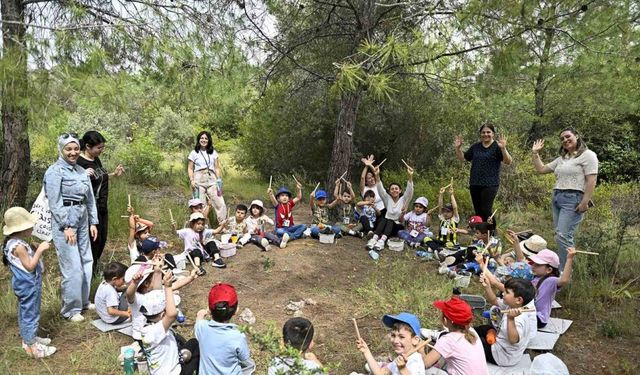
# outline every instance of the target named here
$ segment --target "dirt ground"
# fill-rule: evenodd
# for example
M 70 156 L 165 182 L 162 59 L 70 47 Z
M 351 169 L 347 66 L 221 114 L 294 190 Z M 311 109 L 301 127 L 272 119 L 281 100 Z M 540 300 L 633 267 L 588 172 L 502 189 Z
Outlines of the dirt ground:
M 307 239 L 293 242 L 285 249 L 276 249 L 266 254 L 251 244 L 239 250 L 236 256 L 228 259 L 228 268 L 220 270 L 207 265 L 207 274 L 180 291 L 182 299 L 181 309 L 187 317 L 187 322 L 177 328 L 184 336 L 191 336 L 191 325 L 197 311 L 207 306 L 207 295 L 212 284 L 221 281 L 235 285 L 239 295 L 239 312 L 248 307 L 257 317 L 256 331 L 264 331 L 269 324 L 275 325 L 278 336 L 282 325 L 291 315 L 284 309 L 288 302 L 311 298 L 317 303 L 305 306 L 302 313 L 314 323 L 316 332 L 314 352 L 323 363 L 331 367 L 331 374 L 348 374 L 352 371 L 363 372 L 364 357 L 355 349 L 355 337 L 351 317 L 357 317 L 363 337 L 380 337 L 384 334 L 380 311 L 394 312 L 393 306 L 380 306 L 379 311 L 362 309 L 365 302 L 358 288 L 371 288 L 368 282 L 374 272 L 390 272 L 392 262 L 408 262 L 415 272 L 436 274 L 436 262 L 415 262 L 409 254 L 386 252 L 380 264 L 372 263 L 364 249 L 364 241 L 356 238 L 343 238 L 334 245 L 320 244 L 317 240 Z M 117 333 L 101 334 L 87 323 L 76 328 L 68 328 L 73 323 L 61 322 L 48 327 L 59 352 L 44 361 L 34 361 L 19 355 L 17 322 L 2 320 L 7 328 L 2 335 L 7 335 L 0 342 L 12 344 L 2 358 L 9 373 L 97 373 L 86 363 L 99 357 L 114 356 L 113 349 L 131 342 L 129 338 Z M 605 339 L 597 336 L 596 321 L 575 323 L 560 339 L 555 354 L 566 362 L 572 374 L 634 374 L 639 372 L 637 357 L 638 338 Z M 259 366 L 256 374 L 265 374 L 269 354 L 261 351 L 253 341 L 251 347 Z M 112 242 L 109 246 L 116 246 L 117 258 L 126 259 L 126 249 L 119 243 Z M 305 206 L 296 215 L 296 222 L 308 222 L 309 216 L 304 214 Z M 570 307 L 566 306 L 554 314 L 561 317 L 571 313 Z M 8 282 L 7 272 L 2 271 L 2 286 Z M 117 367 L 110 371 L 99 372 L 121 374 L 121 369 Z M 435 281 L 448 282 L 443 276 L 435 275 Z M 165 234 L 159 231 L 158 236 L 162 239 Z M 386 293 L 382 286 L 379 293 Z

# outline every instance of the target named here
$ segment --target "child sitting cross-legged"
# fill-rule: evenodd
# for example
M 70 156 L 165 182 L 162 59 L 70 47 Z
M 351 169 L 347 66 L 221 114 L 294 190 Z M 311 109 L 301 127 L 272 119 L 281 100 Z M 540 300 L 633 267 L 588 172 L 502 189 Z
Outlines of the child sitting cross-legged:
M 428 200 L 424 197 L 419 197 L 414 202 L 414 207 L 413 211 L 407 213 L 401 217 L 402 220 L 405 226 L 405 229 L 398 231 L 398 237 L 406 241 L 407 244 L 412 247 L 416 247 L 420 246 L 426 237 L 432 235 L 429 229 L 430 221 L 429 215 L 426 212 L 428 205 Z
M 364 194 L 363 201 L 358 202 L 356 205 L 359 216 L 359 221 L 362 226 L 362 232 L 368 235 L 372 235 L 376 225 L 376 221 L 378 216 L 380 216 L 380 212 L 375 204 L 375 200 L 376 196 L 374 190 L 367 190 Z
M 171 328 L 172 324 L 176 321 L 178 315 L 173 293 L 172 284 L 173 274 L 167 271 L 162 280 L 164 290 L 153 290 L 145 295 L 141 304 L 140 311 L 146 319 L 147 323 L 141 330 L 143 348 L 151 375 L 190 375 L 198 371 L 199 357 L 199 348 L 197 339 L 185 340 L 177 335 Z
M 327 203 L 327 193 L 323 190 L 319 190 L 310 194 L 310 200 L 309 202 L 312 215 L 311 236 L 315 238 L 319 238 L 320 233 L 331 232 L 335 233 L 336 237 L 339 237 L 341 233 L 341 228 L 337 225 L 331 226 L 329 222 L 329 210 L 337 205 L 338 200 L 334 199 L 331 203 Z M 333 195 L 337 195 L 339 187 L 339 180 L 336 183 L 336 190 Z
M 250 235 L 250 242 L 253 243 L 259 247 L 264 251 L 269 251 L 271 248 L 271 243 L 280 247 L 281 239 L 273 233 L 266 231 L 265 225 L 274 225 L 274 221 L 266 215 L 264 213 L 264 206 L 262 200 L 252 200 L 249 210 L 250 215 L 245 220 L 247 224 L 247 230 Z
M 197 318 L 194 328 L 195 336 L 199 340 L 200 350 L 200 361 L 199 370 L 201 374 L 214 375 L 234 375 L 251 374 L 255 369 L 255 364 L 250 356 L 250 352 L 246 338 L 236 325 L 229 322 L 238 309 L 238 298 L 235 289 L 232 285 L 224 283 L 218 283 L 211 288 L 208 298 L 208 310 L 204 309 L 197 312 Z M 212 320 L 205 320 L 207 314 L 211 314 Z
M 236 242 L 236 246 L 240 248 L 250 241 L 251 236 L 248 231 L 246 218 L 248 210 L 245 204 L 240 204 L 236 206 L 234 217 L 228 218 L 227 217 L 226 224 L 224 227 L 223 233 L 228 234 L 235 235 L 237 239 Z
M 394 352 L 399 356 L 392 362 L 382 365 L 377 362 L 363 339 L 358 339 L 356 342 L 358 349 L 364 354 L 370 373 L 374 375 L 425 375 L 425 366 L 421 355 L 418 351 L 409 355 L 418 345 L 420 341 L 420 322 L 416 316 L 407 312 L 403 312 L 395 316 L 393 315 L 384 315 L 383 322 L 385 326 L 391 329 L 390 339 Z
M 302 238 L 307 227 L 303 224 L 294 225 L 293 208 L 302 198 L 302 186 L 300 183 L 296 183 L 297 193 L 296 197 L 292 199 L 292 194 L 287 188 L 283 187 L 274 195 L 271 187 L 267 191 L 270 199 L 275 208 L 275 214 L 276 218 L 275 223 L 276 231 L 276 235 L 281 238 L 280 248 L 285 248 L 289 240 L 296 240 Z
M 96 306 L 96 311 L 102 321 L 109 324 L 119 324 L 124 322 L 131 317 L 131 312 L 124 292 L 126 285 L 124 280 L 127 266 L 119 262 L 112 262 L 105 265 L 103 271 L 103 280 L 99 286 L 95 294 L 94 302 Z
M 309 351 L 313 348 L 314 344 L 313 338 L 314 334 L 314 329 L 313 325 L 307 318 L 297 317 L 288 320 L 283 327 L 283 340 L 287 348 L 295 351 L 296 357 L 277 357 L 273 359 L 268 370 L 268 375 L 275 375 L 293 373 L 303 373 L 304 369 L 309 371 L 304 374 L 325 374 L 321 363 L 313 353 Z M 298 358 L 298 353 L 301 353 L 302 359 Z
M 455 296 L 448 301 L 438 300 L 433 303 L 434 307 L 442 311 L 442 324 L 448 332 L 441 333 L 434 345 L 434 349 L 426 353 L 422 349 L 421 354 L 426 367 L 431 367 L 443 357 L 446 363 L 446 373 L 453 375 L 487 375 L 488 371 L 482 344 L 477 334 L 470 325 L 473 319 L 473 314 L 470 304 Z
M 530 341 L 537 334 L 536 326 L 535 297 L 536 291 L 530 281 L 518 278 L 512 278 L 504 284 L 505 291 L 502 299 L 497 298 L 489 283 L 485 282 L 484 276 L 480 276 L 484 287 L 487 301 L 501 310 L 501 318 L 497 326 L 487 325 L 477 327 L 476 330 L 482 342 L 487 362 L 503 366 L 514 366 L 519 362 Z M 521 312 L 521 308 L 530 309 L 534 312 Z
M 184 242 L 184 250 L 193 260 L 198 270 L 198 275 L 204 275 L 206 272 L 201 265 L 203 261 L 213 258 L 212 266 L 219 268 L 226 268 L 226 265 L 220 256 L 219 250 L 213 238 L 213 234 L 219 234 L 223 229 L 226 224 L 226 220 L 222 221 L 219 227 L 215 229 L 205 229 L 205 218 L 203 214 L 199 212 L 194 212 L 190 217 L 189 228 L 184 228 L 177 231 L 175 222 L 171 223 L 173 229 L 176 233 Z

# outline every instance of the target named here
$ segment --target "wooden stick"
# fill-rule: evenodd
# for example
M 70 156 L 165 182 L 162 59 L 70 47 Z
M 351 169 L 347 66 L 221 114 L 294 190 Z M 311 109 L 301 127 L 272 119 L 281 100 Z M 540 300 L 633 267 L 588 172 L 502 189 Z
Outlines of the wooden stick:
M 194 269 L 198 269 L 198 268 L 193 260 L 193 259 L 190 254 L 190 253 L 187 252 L 186 254 L 188 259 L 192 265 Z
M 131 204 L 131 196 L 132 195 L 128 194 L 128 205 L 130 208 Z
M 419 345 L 412 349 L 406 354 L 405 353 L 404 357 L 407 358 L 415 353 L 419 350 L 426 346 L 432 349 L 436 349 L 428 343 L 430 343 L 430 340 L 428 339 L 423 341 L 419 344 Z
M 526 230 L 517 232 L 514 234 L 518 235 L 530 232 L 534 232 L 530 229 L 528 229 Z
M 444 185 L 443 189 L 446 189 L 452 186 L 452 184 L 449 184 L 445 186 Z
M 533 312 L 537 312 L 535 308 L 531 308 L 521 307 L 519 308 L 514 308 L 502 310 L 499 311 L 503 314 L 519 311 L 521 313 Z
M 127 215 L 122 215 L 119 217 L 124 218 L 128 218 L 131 216 Z
M 174 222 L 174 218 L 172 212 L 172 211 L 173 210 L 169 209 L 170 218 L 171 222 Z
M 402 158 L 401 160 L 407 168 L 411 168 Z
M 348 181 L 342 177 L 341 178 L 346 184 Z
M 586 251 L 579 250 L 575 250 L 577 254 L 578 253 L 590 255 L 596 255 L 596 256 L 600 255 L 599 253 Z
M 292 175 L 293 178 L 296 183 L 301 185 L 301 183 L 296 179 L 295 175 Z
M 231 208 L 229 206 L 227 209 L 227 220 L 230 216 L 230 212 Z
M 169 265 L 170 266 L 174 268 L 176 268 L 175 264 L 173 264 L 165 258 L 163 256 L 163 261 Z
M 348 170 L 344 172 L 339 178 L 339 179 L 343 179 L 346 174 L 347 174 Z
M 361 340 L 361 336 L 359 330 L 356 319 L 354 318 L 352 318 L 352 320 L 356 333 L 358 341 L 359 340 Z
M 453 183 L 453 177 L 451 177 L 450 184 L 452 187 Z
M 381 162 L 379 163 L 377 167 L 379 168 L 381 166 L 385 163 L 387 159 L 386 158 Z
M 270 176 L 269 185 L 269 189 L 273 188 L 272 187 L 272 176 Z
M 319 181 L 313 190 L 312 193 L 315 193 L 317 190 L 320 184 L 320 183 Z
M 497 208 L 487 220 L 487 222 L 493 219 L 494 216 L 498 210 Z

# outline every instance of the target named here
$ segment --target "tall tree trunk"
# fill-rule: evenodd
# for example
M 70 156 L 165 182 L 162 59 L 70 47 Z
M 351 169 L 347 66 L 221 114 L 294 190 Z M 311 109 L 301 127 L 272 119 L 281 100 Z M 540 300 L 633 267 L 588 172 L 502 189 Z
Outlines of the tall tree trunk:
M 24 8 L 21 0 L 1 0 L 1 15 L 3 21 L 12 21 L 13 23 L 2 22 L 3 45 L 2 52 L 3 66 L 7 71 L 3 73 L 4 78 L 1 84 L 1 101 L 0 106 L 3 134 L 3 144 L 0 181 L 0 205 L 7 207 L 17 205 L 24 206 L 29 181 L 30 167 L 30 149 L 28 135 L 28 110 L 26 102 L 28 86 L 27 73 L 27 52 L 25 43 Z
M 363 90 L 359 88 L 354 92 L 346 92 L 342 94 L 340 102 L 340 110 L 337 119 L 331 156 L 330 169 L 326 185 L 331 193 L 335 187 L 335 181 L 347 171 L 347 173 L 344 178 L 348 181 L 350 176 L 349 167 L 353 151 L 353 134 L 357 118 L 357 112 L 362 99 Z
M 548 71 L 551 49 L 555 33 L 554 29 L 546 29 L 543 49 L 540 58 L 539 68 L 535 83 L 534 96 L 534 112 L 535 116 L 528 134 L 528 143 L 533 143 L 535 140 L 543 138 L 542 127 L 543 118 L 545 111 L 544 103 L 546 91 L 548 87 Z

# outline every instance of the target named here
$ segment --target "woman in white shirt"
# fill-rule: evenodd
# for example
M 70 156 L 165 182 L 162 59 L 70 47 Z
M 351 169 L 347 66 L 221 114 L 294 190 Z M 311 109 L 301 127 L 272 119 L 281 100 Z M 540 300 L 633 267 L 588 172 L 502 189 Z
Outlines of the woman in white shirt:
M 196 138 L 196 142 L 194 150 L 188 155 L 188 173 L 191 185 L 193 189 L 197 189 L 200 199 L 206 199 L 210 201 L 215 210 L 218 222 L 226 219 L 226 205 L 223 197 L 221 173 L 218 157 L 218 153 L 214 150 L 211 135 L 208 131 L 201 131 Z
M 554 187 L 552 199 L 552 209 L 555 231 L 555 239 L 558 246 L 558 253 L 560 260 L 559 270 L 563 270 L 567 256 L 567 247 L 574 247 L 574 233 L 587 210 L 597 182 L 598 166 L 598 159 L 596 154 L 588 148 L 582 137 L 573 128 L 567 128 L 560 132 L 560 156 L 548 164 L 543 164 L 538 152 L 544 148 L 544 140 L 535 141 L 532 148 L 533 154 L 533 163 L 536 170 L 539 174 L 554 173 L 556 177 L 556 183 Z

